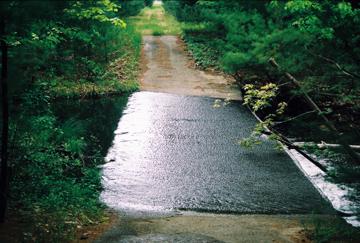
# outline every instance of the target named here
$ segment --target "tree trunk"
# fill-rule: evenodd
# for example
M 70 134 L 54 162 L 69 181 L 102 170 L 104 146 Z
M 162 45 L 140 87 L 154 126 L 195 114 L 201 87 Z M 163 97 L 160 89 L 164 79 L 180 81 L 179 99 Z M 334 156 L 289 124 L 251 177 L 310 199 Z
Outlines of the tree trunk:
M 2 114 L 2 124 L 1 159 L 1 167 L 0 190 L 0 222 L 4 222 L 5 218 L 5 214 L 7 206 L 8 180 L 8 141 L 9 121 L 8 98 L 7 90 L 8 62 L 8 50 L 7 45 L 5 41 L 5 21 L 3 16 L 0 22 L 0 36 L 2 60 L 1 81 L 1 92 Z

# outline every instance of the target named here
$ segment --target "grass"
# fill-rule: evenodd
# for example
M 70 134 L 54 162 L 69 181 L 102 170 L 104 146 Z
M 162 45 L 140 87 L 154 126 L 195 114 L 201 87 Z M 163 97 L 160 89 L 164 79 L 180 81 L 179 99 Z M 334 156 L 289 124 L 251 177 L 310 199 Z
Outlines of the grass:
M 152 35 L 156 36 L 167 35 L 181 35 L 182 32 L 180 23 L 171 15 L 167 13 L 163 7 L 158 5 L 155 5 L 151 7 L 147 7 L 142 10 L 138 16 L 132 17 L 129 20 L 129 24 L 134 26 L 137 31 L 143 35 Z

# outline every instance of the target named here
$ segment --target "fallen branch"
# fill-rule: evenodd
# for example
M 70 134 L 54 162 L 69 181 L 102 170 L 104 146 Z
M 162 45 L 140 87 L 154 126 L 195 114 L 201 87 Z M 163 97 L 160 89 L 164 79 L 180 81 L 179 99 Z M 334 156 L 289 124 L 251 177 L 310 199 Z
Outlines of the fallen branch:
M 268 129 L 271 131 L 264 131 L 263 133 L 266 135 L 270 135 L 275 134 L 277 138 L 276 140 L 280 142 L 285 145 L 288 149 L 293 149 L 295 150 L 311 162 L 315 165 L 321 170 L 326 173 L 327 172 L 327 168 L 323 165 L 317 161 L 305 152 L 302 149 L 302 148 L 296 145 L 290 141 L 285 137 L 281 134 L 277 132 L 272 129 Z
M 327 57 L 317 54 L 310 53 L 313 55 L 317 57 L 326 61 L 327 62 L 332 64 L 339 70 L 344 74 L 347 76 L 351 76 L 349 77 L 360 79 L 360 76 L 354 73 L 352 73 L 348 71 L 335 61 Z
M 280 133 L 273 129 L 266 126 L 265 127 L 265 131 L 262 131 L 262 133 L 269 136 L 274 134 L 276 137 L 275 139 L 279 142 L 286 146 L 289 149 L 293 149 L 295 150 L 302 155 L 312 163 L 316 166 L 322 171 L 326 173 L 327 171 L 326 167 L 324 166 L 306 153 L 298 146 L 297 146 L 284 136 Z M 259 122 L 263 123 L 263 122 L 249 106 L 247 106 L 250 111 Z
M 319 116 L 324 120 L 325 124 L 329 129 L 329 130 L 333 132 L 339 137 L 339 141 L 342 146 L 356 164 L 360 164 L 360 157 L 349 145 L 342 137 L 341 133 L 340 133 L 332 122 L 325 116 L 323 112 L 319 107 L 302 87 L 299 81 L 289 73 L 285 71 L 284 73 L 287 78 L 291 81 L 297 86 L 299 87 L 302 92 L 304 97 L 307 102 L 313 109 L 317 111 Z M 281 70 L 281 68 L 274 58 L 270 58 L 269 60 L 270 64 L 277 68 L 277 69 Z
M 294 117 L 292 117 L 286 120 L 277 122 L 274 122 L 274 126 L 289 122 L 297 119 L 308 114 L 310 114 L 316 112 L 315 110 L 311 110 L 313 111 L 309 111 L 301 114 Z

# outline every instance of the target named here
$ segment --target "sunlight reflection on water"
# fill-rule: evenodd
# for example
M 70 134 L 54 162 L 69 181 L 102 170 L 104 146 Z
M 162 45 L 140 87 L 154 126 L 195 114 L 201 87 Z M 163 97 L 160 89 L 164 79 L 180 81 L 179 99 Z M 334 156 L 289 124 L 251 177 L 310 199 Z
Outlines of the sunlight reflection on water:
M 100 199 L 109 207 L 125 212 L 133 211 L 144 212 L 162 212 L 181 209 L 186 210 L 219 212 L 252 213 L 297 213 L 312 212 L 314 208 L 320 212 L 328 210 L 328 206 L 286 154 L 275 150 L 271 144 L 266 143 L 253 150 L 243 149 L 237 145 L 237 140 L 249 134 L 254 123 L 253 117 L 243 108 L 235 103 L 219 109 L 212 108 L 214 99 L 199 97 L 191 97 L 149 92 L 138 92 L 131 96 L 115 131 L 115 137 L 105 159 L 107 163 L 103 167 L 103 191 Z

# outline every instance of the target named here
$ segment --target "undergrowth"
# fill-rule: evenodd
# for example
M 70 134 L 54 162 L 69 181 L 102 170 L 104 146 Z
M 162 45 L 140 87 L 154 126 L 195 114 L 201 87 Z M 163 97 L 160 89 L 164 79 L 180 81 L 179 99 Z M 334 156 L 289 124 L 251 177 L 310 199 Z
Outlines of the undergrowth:
M 87 72 L 76 73 L 76 76 L 51 73 L 38 78 L 26 89 L 13 100 L 10 129 L 10 144 L 11 190 L 9 201 L 9 211 L 16 214 L 14 217 L 21 218 L 26 223 L 26 227 L 17 230 L 18 238 L 21 242 L 67 242 L 73 240 L 78 228 L 101 223 L 105 216 L 104 207 L 99 200 L 101 189 L 101 178 L 99 165 L 103 163 L 103 149 L 100 145 L 97 137 L 93 136 L 84 123 L 73 119 L 62 122 L 52 109 L 58 98 L 70 98 L 99 97 L 133 92 L 138 89 L 137 77 L 141 43 L 141 36 L 135 32 L 130 24 L 126 29 L 118 29 L 117 48 L 110 52 L 108 58 L 108 65 L 87 61 L 76 65 L 89 65 L 79 70 L 91 70 Z
M 305 231 L 309 239 L 317 243 L 353 243 L 357 242 L 360 237 L 360 229 L 352 227 L 348 224 L 342 219 L 337 217 L 333 217 L 329 218 L 329 217 L 324 218 L 320 217 L 312 216 L 312 219 L 308 222 L 304 224 Z
M 96 166 L 102 162 L 102 156 L 97 151 L 89 149 L 96 141 L 86 135 L 86 130 L 82 128 L 81 123 L 71 122 L 60 124 L 51 108 L 51 97 L 48 88 L 44 85 L 39 85 L 24 94 L 20 114 L 13 117 L 11 128 L 12 139 L 10 155 L 12 172 L 13 176 L 11 180 L 10 211 L 16 210 L 29 223 L 28 231 L 18 238 L 32 242 L 43 242 L 47 241 L 60 242 L 72 239 L 77 226 L 98 222 L 102 215 L 102 207 L 98 199 L 101 186 L 100 173 Z
M 137 77 L 139 68 L 138 65 L 140 56 L 141 38 L 139 34 L 135 31 L 133 26 L 129 25 L 126 29 L 119 31 L 117 39 L 118 39 L 117 49 L 113 51 L 110 56 L 112 59 L 108 65 L 103 67 L 98 66 L 98 74 L 90 78 L 79 77 L 75 83 L 72 77 L 53 77 L 49 83 L 52 96 L 69 98 L 86 97 L 94 97 L 115 95 L 133 92 L 139 89 Z

